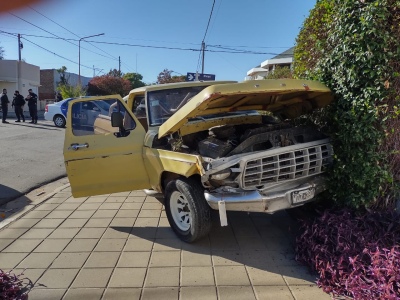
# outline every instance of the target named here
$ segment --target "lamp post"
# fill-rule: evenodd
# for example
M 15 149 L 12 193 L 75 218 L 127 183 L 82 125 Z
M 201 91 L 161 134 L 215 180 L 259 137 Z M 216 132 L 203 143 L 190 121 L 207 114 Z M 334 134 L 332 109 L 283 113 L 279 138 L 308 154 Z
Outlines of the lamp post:
M 81 41 L 87 38 L 99 36 L 104 35 L 104 33 L 99 34 L 93 35 L 83 37 L 79 39 L 78 47 L 79 49 L 79 74 L 78 79 L 79 85 L 81 85 L 81 81 L 80 68 L 81 65 L 80 60 L 80 45 Z

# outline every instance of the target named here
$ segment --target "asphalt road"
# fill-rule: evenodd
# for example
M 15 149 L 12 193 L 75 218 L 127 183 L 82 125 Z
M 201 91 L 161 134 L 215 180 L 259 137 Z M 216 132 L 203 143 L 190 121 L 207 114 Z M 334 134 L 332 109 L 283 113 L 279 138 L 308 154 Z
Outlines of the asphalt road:
M 53 122 L 41 120 L 36 124 L 30 124 L 28 118 L 26 123 L 14 123 L 15 119 L 8 119 L 9 124 L 4 124 L 0 122 L 0 204 L 16 198 L 45 183 L 49 182 L 66 175 L 63 159 L 63 153 L 64 129 L 55 127 Z

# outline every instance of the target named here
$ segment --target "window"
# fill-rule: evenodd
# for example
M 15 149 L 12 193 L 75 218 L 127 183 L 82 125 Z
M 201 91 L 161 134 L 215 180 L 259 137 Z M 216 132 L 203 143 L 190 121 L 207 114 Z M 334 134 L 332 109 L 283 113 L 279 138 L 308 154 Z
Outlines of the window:
M 122 129 L 111 126 L 111 115 L 114 111 L 120 113 L 123 117 L 123 126 L 125 131 L 132 131 L 136 126 L 135 122 L 118 99 L 107 99 L 105 100 L 94 100 L 74 103 L 72 107 L 72 128 L 73 134 L 77 136 L 90 135 L 105 135 L 117 133 Z

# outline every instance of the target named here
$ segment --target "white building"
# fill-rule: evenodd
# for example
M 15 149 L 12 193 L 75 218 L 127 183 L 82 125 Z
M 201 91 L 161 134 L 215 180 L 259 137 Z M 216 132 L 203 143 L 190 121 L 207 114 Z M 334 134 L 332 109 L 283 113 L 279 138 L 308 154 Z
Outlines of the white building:
M 13 60 L 0 60 L 0 94 L 4 88 L 7 89 L 8 95 L 10 101 L 9 108 L 9 112 L 11 109 L 11 104 L 15 90 L 18 90 L 22 96 L 26 97 L 28 94 L 28 90 L 32 89 L 34 93 L 38 94 L 38 88 L 40 85 L 40 67 L 27 63 L 23 61 Z M 27 111 L 28 109 L 27 105 L 24 106 L 24 111 Z
M 263 62 L 258 66 L 249 70 L 245 79 L 246 80 L 253 80 L 264 79 L 269 73 L 274 71 L 277 66 L 282 67 L 289 67 L 291 70 L 293 66 L 293 59 L 294 47 L 291 48 L 276 56 Z

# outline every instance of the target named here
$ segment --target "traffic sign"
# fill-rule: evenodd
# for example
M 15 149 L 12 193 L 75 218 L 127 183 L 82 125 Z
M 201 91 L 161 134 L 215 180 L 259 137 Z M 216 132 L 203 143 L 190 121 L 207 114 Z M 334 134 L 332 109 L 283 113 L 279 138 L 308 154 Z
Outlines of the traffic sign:
M 214 81 L 215 79 L 215 75 L 213 74 L 207 74 L 197 73 L 197 80 L 200 81 Z M 188 72 L 186 77 L 186 81 L 196 81 L 196 73 L 190 73 Z

